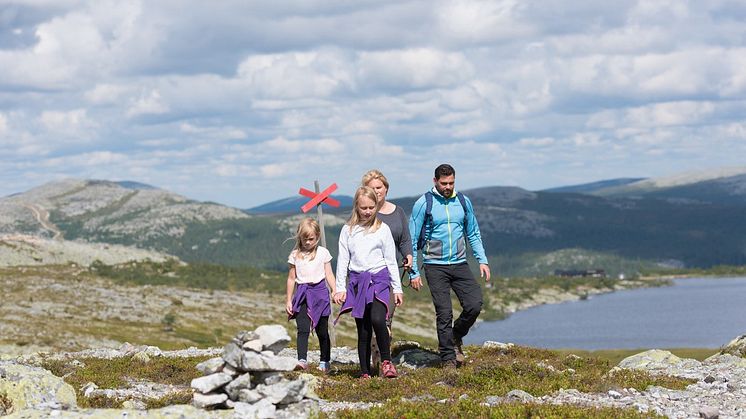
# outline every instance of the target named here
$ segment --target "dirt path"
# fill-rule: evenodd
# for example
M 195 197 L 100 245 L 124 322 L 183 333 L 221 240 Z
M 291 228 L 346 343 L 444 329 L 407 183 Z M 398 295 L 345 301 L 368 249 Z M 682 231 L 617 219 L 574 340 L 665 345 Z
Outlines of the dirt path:
M 63 235 L 62 231 L 57 228 L 54 224 L 49 221 L 49 212 L 43 208 L 35 204 L 25 203 L 24 206 L 32 211 L 36 219 L 43 227 L 45 229 L 53 233 L 52 239 L 57 240 L 63 240 Z

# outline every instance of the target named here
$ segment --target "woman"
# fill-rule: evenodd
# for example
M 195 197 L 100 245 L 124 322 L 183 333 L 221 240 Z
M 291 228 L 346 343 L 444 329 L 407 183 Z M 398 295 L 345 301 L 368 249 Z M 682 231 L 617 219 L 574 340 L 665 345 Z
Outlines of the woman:
M 409 270 L 412 264 L 412 243 L 408 226 L 408 219 L 402 208 L 386 200 L 389 184 L 386 177 L 378 170 L 373 169 L 367 172 L 362 178 L 362 186 L 367 186 L 371 188 L 375 191 L 379 205 L 377 217 L 383 222 L 386 223 L 391 231 L 396 248 L 398 252 L 399 260 L 403 265 L 405 271 Z M 374 369 L 377 369 L 380 362 L 380 352 L 377 346 L 377 340 L 374 340 L 372 349 L 373 365 Z M 390 314 L 387 320 L 387 325 L 389 336 L 392 337 L 392 327 L 393 317 L 396 305 L 392 301 Z
M 358 350 L 361 378 L 370 378 L 370 371 L 372 333 L 375 329 L 377 342 L 381 352 L 381 370 L 386 378 L 395 378 L 398 374 L 391 360 L 389 335 L 386 324 L 389 314 L 390 290 L 395 294 L 393 300 L 396 306 L 403 304 L 403 295 L 396 260 L 394 244 L 389 227 L 375 217 L 379 206 L 375 192 L 370 187 L 359 187 L 354 196 L 352 215 L 340 232 L 336 282 L 334 302 L 342 305 L 339 316 L 350 311 L 356 322 L 358 338 Z

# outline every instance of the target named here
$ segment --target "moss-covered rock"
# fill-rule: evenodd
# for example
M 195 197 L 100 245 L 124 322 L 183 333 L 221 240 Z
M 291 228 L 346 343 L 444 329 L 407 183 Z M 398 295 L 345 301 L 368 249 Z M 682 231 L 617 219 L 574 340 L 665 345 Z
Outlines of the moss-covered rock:
M 16 412 L 25 409 L 40 409 L 57 408 L 68 409 L 77 407 L 75 390 L 60 378 L 55 376 L 50 372 L 42 368 L 19 364 L 12 362 L 6 361 L 0 363 L 0 394 L 4 395 L 5 403 L 11 405 L 5 407 L 6 413 Z
M 746 357 L 746 334 L 744 334 L 735 338 L 731 341 L 724 347 L 720 351 L 721 354 L 728 354 L 740 357 Z

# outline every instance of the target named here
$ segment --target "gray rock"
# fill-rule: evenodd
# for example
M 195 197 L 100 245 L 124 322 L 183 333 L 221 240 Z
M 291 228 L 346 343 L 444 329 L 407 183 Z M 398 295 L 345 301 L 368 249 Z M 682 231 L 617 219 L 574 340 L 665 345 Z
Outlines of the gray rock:
M 77 407 L 75 392 L 72 386 L 66 383 L 60 378 L 41 368 L 18 364 L 11 361 L 0 361 L 0 394 L 4 394 L 11 403 L 15 412 L 24 409 L 47 409 L 51 408 L 60 409 L 71 409 Z
M 699 409 L 699 417 L 705 419 L 718 419 L 719 415 L 719 412 L 717 408 L 709 407 L 710 406 L 705 406 Z
M 145 350 L 145 352 L 148 356 L 153 357 L 160 357 L 164 354 L 163 353 L 160 348 L 159 348 L 155 346 L 148 346 Z
M 319 403 L 312 400 L 305 399 L 297 403 L 289 405 L 282 409 L 278 409 L 276 412 L 276 417 L 280 418 L 297 419 L 295 418 L 306 419 L 312 417 L 319 417 L 320 415 Z
M 241 374 L 237 369 L 228 364 L 225 364 L 222 369 L 222 372 L 229 374 L 235 377 Z
M 151 361 L 151 357 L 144 351 L 143 351 L 135 353 L 132 357 L 132 360 L 144 363 L 148 363 Z
M 208 394 L 194 393 L 193 400 L 193 406 L 200 408 L 206 408 L 215 407 L 223 404 L 228 400 L 228 396 L 223 393 L 212 393 Z
M 411 369 L 415 369 L 437 364 L 441 361 L 439 355 L 429 351 L 418 349 L 409 349 L 401 352 L 395 357 L 393 359 L 394 363 L 403 367 Z
M 532 395 L 522 390 L 514 389 L 507 393 L 506 399 L 510 401 L 530 402 L 536 399 Z
M 241 364 L 241 360 L 244 352 L 239 344 L 235 342 L 231 341 L 223 348 L 222 359 L 229 365 L 235 368 L 240 368 Z
M 297 365 L 298 361 L 296 359 L 288 357 L 279 357 L 275 356 L 273 357 L 265 357 L 264 360 L 269 370 L 274 371 L 293 371 Z
M 225 390 L 231 400 L 238 400 L 238 396 L 240 391 L 244 389 L 251 389 L 251 375 L 248 373 L 244 373 L 246 374 L 241 375 L 226 385 Z
M 146 403 L 140 400 L 127 400 L 122 403 L 122 408 L 124 409 L 139 410 L 146 410 L 147 408 Z
M 285 381 L 275 384 L 269 386 L 265 385 L 260 385 L 256 387 L 257 391 L 274 404 L 288 404 L 297 402 L 303 399 L 307 391 L 306 382 L 301 379 L 291 381 Z
M 503 402 L 504 398 L 500 396 L 489 396 L 485 398 L 485 403 L 489 406 L 494 406 L 499 404 Z
M 206 394 L 211 392 L 223 386 L 232 381 L 233 377 L 231 375 L 221 372 L 213 374 L 193 379 L 191 382 L 191 387 L 201 393 Z
M 505 343 L 494 341 L 487 341 L 483 343 L 483 347 L 486 348 L 494 348 L 503 350 L 507 350 L 515 346 L 514 345 L 513 343 Z
M 234 407 L 234 417 L 237 418 L 260 418 L 258 419 L 273 418 L 276 416 L 276 406 L 267 400 L 264 399 L 252 404 L 240 402 L 236 403 Z
M 276 354 L 284 348 L 290 341 L 290 337 L 284 327 L 280 325 L 264 325 L 258 327 L 255 331 L 262 343 L 265 350 L 269 350 Z
M 240 362 L 237 368 L 241 371 L 266 371 L 270 369 L 265 360 L 266 358 L 263 356 L 254 352 L 248 351 L 242 351 Z
M 225 365 L 226 365 L 224 361 L 221 357 L 215 357 L 202 362 L 196 365 L 196 369 L 205 375 L 213 374 L 222 371 Z
M 250 403 L 254 403 L 262 399 L 263 397 L 258 391 L 249 389 L 243 389 L 239 391 L 237 399 L 239 402 Z
M 670 366 L 675 366 L 681 363 L 682 359 L 674 355 L 668 351 L 654 349 L 633 355 L 622 360 L 618 365 L 620 368 L 627 369 L 639 369 L 643 370 L 660 369 L 665 369 Z
M 240 331 L 235 337 L 236 341 L 240 342 L 242 344 L 252 340 L 259 339 L 258 338 L 257 334 L 253 331 Z
M 245 350 L 250 350 L 258 353 L 262 351 L 263 350 L 263 346 L 262 341 L 258 339 L 254 339 L 246 342 L 241 346 Z
M 283 380 L 282 374 L 278 372 L 261 372 L 253 375 L 256 384 L 260 384 L 271 385 L 275 384 Z
M 728 354 L 733 355 L 739 357 L 746 357 L 746 334 L 737 337 L 724 346 L 720 352 L 720 354 Z

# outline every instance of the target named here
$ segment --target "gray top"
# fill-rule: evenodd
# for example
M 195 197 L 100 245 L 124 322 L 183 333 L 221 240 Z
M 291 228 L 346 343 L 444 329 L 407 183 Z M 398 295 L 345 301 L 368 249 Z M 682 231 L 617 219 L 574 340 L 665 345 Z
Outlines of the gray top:
M 396 247 L 401 258 L 402 259 L 412 254 L 412 242 L 408 226 L 408 220 L 404 212 L 401 207 L 396 206 L 394 211 L 390 214 L 386 214 L 378 213 L 377 216 L 382 222 L 386 223 L 390 230 Z

